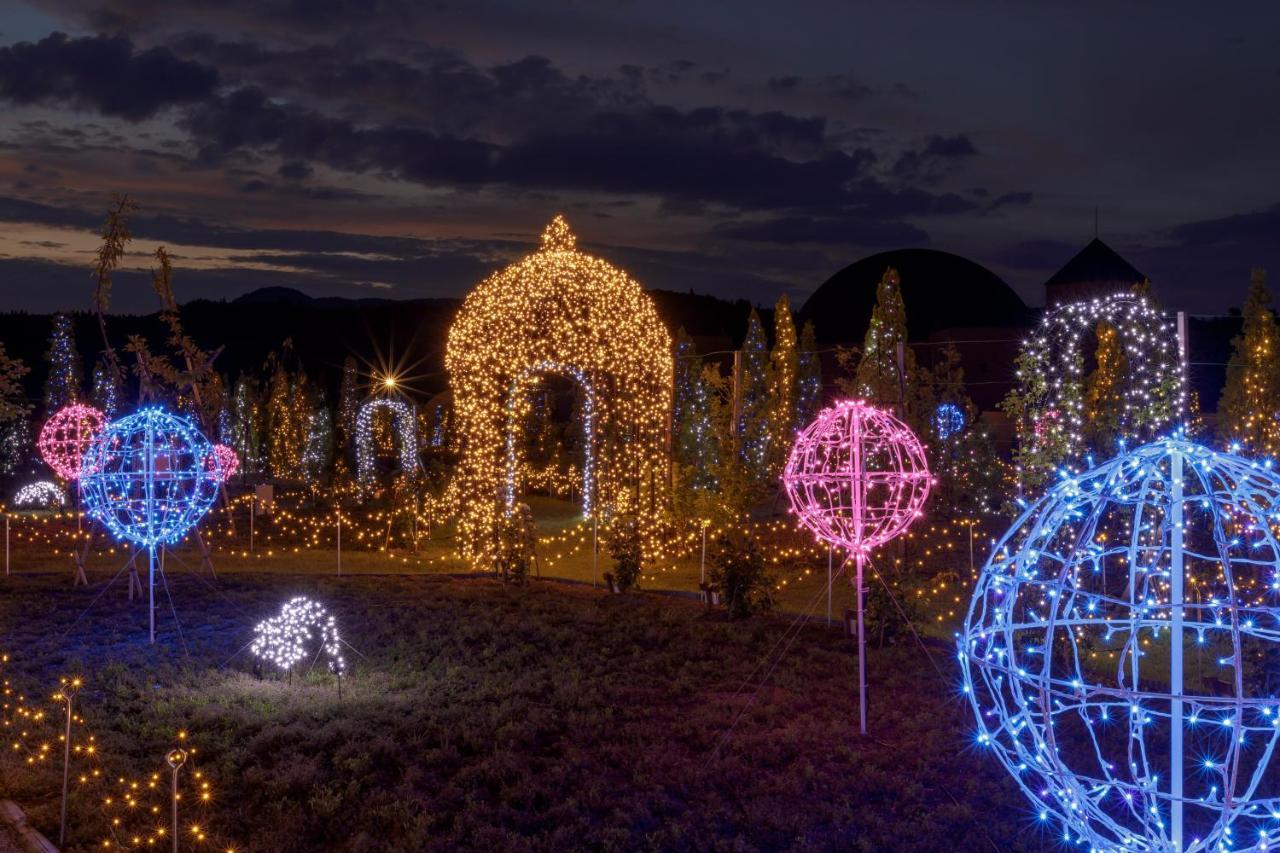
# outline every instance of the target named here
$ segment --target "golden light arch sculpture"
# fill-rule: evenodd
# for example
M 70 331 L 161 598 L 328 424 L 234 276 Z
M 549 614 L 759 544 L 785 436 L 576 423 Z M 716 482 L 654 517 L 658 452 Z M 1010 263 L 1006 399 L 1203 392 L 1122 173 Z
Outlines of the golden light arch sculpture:
M 482 564 L 493 557 L 498 521 L 509 509 L 518 488 L 520 446 L 511 433 L 529 409 L 529 381 L 540 374 L 557 374 L 575 381 L 589 400 L 591 413 L 585 432 L 590 481 L 584 484 L 587 508 L 604 520 L 623 513 L 636 515 L 647 558 L 658 555 L 661 521 L 670 499 L 669 434 L 674 365 L 671 338 L 647 292 L 625 272 L 576 248 L 576 238 L 563 218 L 557 215 L 545 229 L 539 250 L 487 278 L 466 297 L 449 332 L 446 353 L 460 447 L 455 494 L 459 503 L 458 540 L 463 556 Z

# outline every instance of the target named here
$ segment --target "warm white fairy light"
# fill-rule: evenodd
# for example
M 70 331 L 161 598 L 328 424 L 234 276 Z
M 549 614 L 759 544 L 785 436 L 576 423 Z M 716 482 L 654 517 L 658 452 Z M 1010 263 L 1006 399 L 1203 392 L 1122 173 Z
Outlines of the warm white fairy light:
M 386 409 L 392 412 L 399 445 L 400 469 L 407 474 L 418 468 L 418 458 L 416 432 L 416 417 L 412 407 L 403 397 L 381 396 L 369 399 L 362 403 L 357 414 L 355 429 L 355 439 L 357 462 L 357 476 L 361 483 L 368 485 L 372 483 L 375 475 L 375 456 L 373 428 L 375 413 L 380 409 Z
M 18 507 L 54 507 L 66 505 L 66 495 L 58 485 L 48 480 L 41 480 L 26 484 L 17 491 L 13 498 L 13 506 Z
M 477 562 L 491 561 L 495 551 L 497 523 L 507 509 L 511 445 L 509 412 L 526 404 L 509 398 L 537 372 L 557 373 L 578 381 L 592 406 L 591 475 L 587 492 L 594 513 L 637 515 L 647 556 L 658 552 L 660 520 L 666 511 L 670 486 L 669 436 L 673 370 L 671 340 L 648 294 L 622 270 L 577 250 L 575 237 L 562 217 L 556 217 L 543 234 L 541 249 L 485 280 L 468 295 L 449 333 L 446 357 L 456 416 L 456 432 L 461 450 L 456 482 L 460 513 L 457 538 L 464 557 Z
M 255 628 L 255 636 L 249 651 L 255 656 L 274 665 L 282 671 L 289 672 L 298 663 L 324 656 L 331 671 L 340 676 L 345 673 L 346 667 L 335 617 L 327 612 L 323 605 L 304 596 L 296 596 L 284 604 L 279 615 L 260 622 Z

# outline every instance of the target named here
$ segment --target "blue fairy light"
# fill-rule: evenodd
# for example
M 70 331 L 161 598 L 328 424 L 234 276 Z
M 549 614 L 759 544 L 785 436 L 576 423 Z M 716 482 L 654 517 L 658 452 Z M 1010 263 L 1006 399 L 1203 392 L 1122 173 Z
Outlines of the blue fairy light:
M 956 636 L 963 688 L 977 721 L 976 741 L 995 754 L 1024 791 L 1039 819 L 1054 823 L 1086 849 L 1189 852 L 1255 849 L 1241 839 L 1274 836 L 1280 768 L 1275 672 L 1280 655 L 1280 611 L 1271 606 L 1280 562 L 1276 509 L 1280 504 L 1280 477 L 1273 467 L 1171 437 L 1147 444 L 1060 482 L 1025 510 L 993 550 L 981 573 L 963 631 Z M 1127 709 L 1126 723 L 1108 722 Z
M 158 407 L 147 407 L 107 425 L 99 438 L 85 454 L 81 487 L 87 515 L 103 524 L 114 536 L 146 548 L 175 544 L 191 531 L 214 503 L 219 484 L 210 462 L 213 452 L 211 443 L 190 421 Z
M 939 439 L 945 440 L 962 431 L 967 424 L 965 412 L 956 404 L 948 402 L 937 405 L 933 422 Z

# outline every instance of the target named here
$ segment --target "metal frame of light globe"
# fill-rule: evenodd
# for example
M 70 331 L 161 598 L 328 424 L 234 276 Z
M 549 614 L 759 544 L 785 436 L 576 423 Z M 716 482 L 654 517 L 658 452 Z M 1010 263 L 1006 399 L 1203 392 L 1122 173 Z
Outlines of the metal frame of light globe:
M 867 718 L 863 573 L 867 553 L 898 536 L 920 515 L 932 483 L 923 446 L 909 427 L 894 416 L 860 400 L 844 400 L 820 411 L 813 422 L 796 437 L 782 476 L 792 509 L 801 525 L 828 544 L 845 549 L 854 560 L 857 613 L 857 637 L 859 660 L 859 709 L 861 733 L 867 734 Z
M 993 749 L 1045 821 L 1055 817 L 1064 827 L 1064 840 L 1098 849 L 1203 851 L 1268 849 L 1280 841 L 1280 781 L 1267 773 L 1280 738 L 1280 698 L 1253 694 L 1255 671 L 1264 675 L 1280 637 L 1280 480 L 1269 462 L 1245 459 L 1177 439 L 1153 442 L 1057 484 L 1014 523 L 983 568 L 957 648 L 966 692 L 976 716 L 979 744 Z M 1230 682 L 1206 681 L 1201 665 L 1226 669 Z M 1196 648 L 1197 671 L 1191 674 L 1184 646 Z M 1227 686 L 1230 695 L 1217 695 L 1209 686 Z
M 108 424 L 86 453 L 82 466 L 81 490 L 90 516 L 104 525 L 115 537 L 132 542 L 148 550 L 150 642 L 155 642 L 155 614 L 154 583 L 157 545 L 174 545 L 190 532 L 213 504 L 220 483 L 210 463 L 214 446 L 190 421 L 154 405 Z

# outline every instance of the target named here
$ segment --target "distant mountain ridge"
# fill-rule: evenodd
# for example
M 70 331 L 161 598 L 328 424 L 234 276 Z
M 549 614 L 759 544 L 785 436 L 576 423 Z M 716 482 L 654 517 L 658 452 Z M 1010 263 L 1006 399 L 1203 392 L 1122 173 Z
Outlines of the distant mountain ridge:
M 229 301 L 230 305 L 258 305 L 283 304 L 327 309 L 332 308 L 336 309 L 393 305 L 440 305 L 461 302 L 459 298 L 441 297 L 422 297 L 406 299 L 397 299 L 386 297 L 315 297 L 294 288 L 282 286 L 268 286 L 245 293 Z

